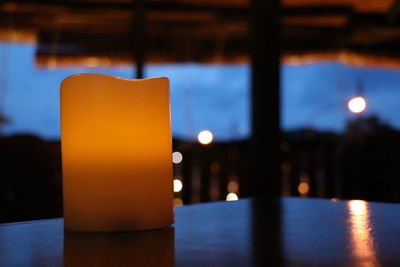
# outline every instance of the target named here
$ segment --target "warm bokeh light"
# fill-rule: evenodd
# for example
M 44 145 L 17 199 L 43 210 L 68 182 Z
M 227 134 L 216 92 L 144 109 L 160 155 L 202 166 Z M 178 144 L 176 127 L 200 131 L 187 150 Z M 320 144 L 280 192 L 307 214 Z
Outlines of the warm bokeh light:
M 301 182 L 298 186 L 298 191 L 301 195 L 305 195 L 308 194 L 309 190 L 309 186 L 308 183 L 304 182 Z
M 183 204 L 183 200 L 180 198 L 175 198 L 174 201 L 174 206 L 182 206 Z
M 291 163 L 288 161 L 284 161 L 283 163 L 282 161 L 281 167 L 281 171 L 284 173 L 289 173 L 291 171 L 292 167 Z
M 215 184 L 213 187 L 212 185 L 209 191 L 210 200 L 214 201 L 218 200 L 220 195 L 220 191 L 218 187 Z
M 239 190 L 239 183 L 236 181 L 231 181 L 228 183 L 227 190 L 228 188 L 228 192 L 233 193 L 237 193 Z
M 183 159 L 183 155 L 180 152 L 176 151 L 174 153 L 173 151 L 172 158 L 173 163 L 177 164 L 181 163 Z
M 178 179 L 174 179 L 173 184 L 174 193 L 175 192 L 179 192 L 181 191 L 183 187 L 183 183 Z
M 233 193 L 229 193 L 226 198 L 226 201 L 237 201 L 239 198 L 237 194 Z
M 208 130 L 202 130 L 198 135 L 198 140 L 201 144 L 206 145 L 210 144 L 212 142 L 213 138 L 213 134 Z
M 210 167 L 210 171 L 214 173 L 218 173 L 221 169 L 221 164 L 219 162 L 215 161 L 213 161 L 212 163 L 211 161 Z
M 366 102 L 364 98 L 360 96 L 356 96 L 358 97 L 353 97 L 353 98 L 349 100 L 348 105 L 349 110 L 354 113 L 359 113 L 363 112 L 366 108 Z
M 354 266 L 380 266 L 379 262 L 378 262 L 374 248 L 373 230 L 373 226 L 370 219 L 370 212 L 368 208 L 368 204 L 366 201 L 358 200 L 352 200 L 348 202 L 349 214 L 350 231 L 351 235 L 351 247 L 355 262 Z

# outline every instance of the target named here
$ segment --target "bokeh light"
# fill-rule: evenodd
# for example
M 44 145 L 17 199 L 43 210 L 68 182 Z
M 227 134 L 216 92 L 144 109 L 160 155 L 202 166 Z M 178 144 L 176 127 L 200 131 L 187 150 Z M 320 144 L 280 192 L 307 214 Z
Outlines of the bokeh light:
M 353 98 L 349 100 L 348 105 L 349 110 L 354 113 L 359 113 L 363 112 L 366 108 L 366 102 L 364 98 L 360 96 L 356 96 L 358 97 L 353 97 Z
M 210 167 L 210 171 L 214 173 L 218 173 L 220 171 L 221 167 L 220 163 L 216 161 L 212 161 L 214 162 L 211 162 Z
M 237 194 L 233 193 L 229 193 L 226 198 L 226 201 L 237 201 L 239 199 Z
M 239 185 L 237 181 L 232 181 L 234 180 L 230 181 L 229 182 L 227 186 L 228 192 L 233 193 L 237 193 L 239 190 Z
M 305 195 L 308 194 L 309 190 L 309 186 L 308 183 L 304 182 L 301 182 L 298 186 L 298 191 L 301 195 Z
M 181 163 L 183 159 L 183 155 L 180 152 L 176 151 L 172 153 L 172 159 L 173 163 L 177 164 Z
M 180 198 L 175 198 L 174 201 L 174 206 L 182 206 L 183 204 L 183 200 Z
M 213 134 L 208 130 L 202 130 L 198 135 L 198 140 L 201 144 L 206 145 L 210 144 L 212 142 L 213 138 Z
M 179 192 L 181 191 L 183 187 L 183 183 L 178 179 L 174 179 L 173 182 L 173 189 L 175 193 Z

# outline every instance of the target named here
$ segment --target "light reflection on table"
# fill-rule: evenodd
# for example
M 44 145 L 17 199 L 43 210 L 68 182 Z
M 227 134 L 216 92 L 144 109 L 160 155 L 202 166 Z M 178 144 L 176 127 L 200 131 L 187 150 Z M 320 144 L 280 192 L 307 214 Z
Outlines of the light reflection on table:
M 357 200 L 352 200 L 348 202 L 350 229 L 350 240 L 353 256 L 354 254 L 354 264 L 357 266 L 380 266 L 379 262 L 377 259 L 374 244 L 373 230 L 374 228 L 370 216 L 370 212 L 367 201 Z
M 127 233 L 82 233 L 64 232 L 62 219 L 43 220 L 10 224 L 0 224 L 0 266 L 109 266 L 117 263 L 122 266 L 263 266 L 400 266 L 400 205 L 358 201 L 349 201 L 296 198 L 262 198 L 260 199 L 243 199 L 233 202 L 222 202 L 183 206 L 176 209 L 176 222 L 172 228 L 145 232 Z

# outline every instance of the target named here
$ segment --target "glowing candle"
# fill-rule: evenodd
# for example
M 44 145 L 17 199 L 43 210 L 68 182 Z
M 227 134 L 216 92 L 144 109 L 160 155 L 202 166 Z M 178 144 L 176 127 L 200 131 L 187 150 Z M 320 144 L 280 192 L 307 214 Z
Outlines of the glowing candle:
M 169 80 L 165 78 L 154 78 L 139 80 L 129 80 L 106 75 L 88 74 L 78 74 L 66 78 L 61 85 L 61 130 L 64 208 L 64 223 L 66 229 L 81 231 L 128 231 L 152 229 L 164 227 L 173 223 L 172 142 L 170 121 Z

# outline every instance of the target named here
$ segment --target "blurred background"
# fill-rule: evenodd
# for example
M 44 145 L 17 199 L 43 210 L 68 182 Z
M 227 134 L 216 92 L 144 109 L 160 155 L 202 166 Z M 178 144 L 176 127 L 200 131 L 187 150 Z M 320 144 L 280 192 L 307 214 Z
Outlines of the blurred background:
M 27 1 L 4 0 L 0 5 L 0 222 L 26 220 L 62 216 L 62 197 L 59 104 L 59 84 L 67 76 L 78 73 L 101 73 L 127 78 L 167 76 L 171 83 L 171 104 L 172 110 L 175 206 L 212 201 L 231 201 L 269 191 L 271 186 L 276 195 L 400 202 L 400 2 L 396 0 L 274 0 L 257 11 L 258 0 L 57 0 Z M 254 153 L 256 145 L 264 146 L 267 155 L 269 145 L 277 147 L 261 165 L 271 172 L 258 168 L 260 152 Z M 255 190 L 254 178 L 262 181 Z M 279 130 L 279 135 L 267 134 L 270 128 L 272 132 Z M 255 92 L 260 92 L 265 98 L 260 100 Z M 267 146 L 261 140 L 269 140 Z

